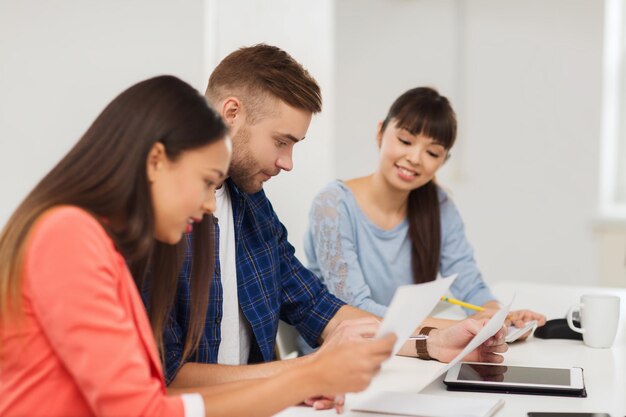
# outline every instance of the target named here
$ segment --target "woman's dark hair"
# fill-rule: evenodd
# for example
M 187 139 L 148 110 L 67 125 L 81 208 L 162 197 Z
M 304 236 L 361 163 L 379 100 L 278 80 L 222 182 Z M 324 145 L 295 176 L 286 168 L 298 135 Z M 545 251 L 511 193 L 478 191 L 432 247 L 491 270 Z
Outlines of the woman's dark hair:
M 158 242 L 154 239 L 155 221 L 146 165 L 149 151 L 157 141 L 162 143 L 170 160 L 176 160 L 182 153 L 223 139 L 227 133 L 227 128 L 219 115 L 210 108 L 205 98 L 188 84 L 173 76 L 159 76 L 139 83 L 125 90 L 106 107 L 74 147 L 41 181 L 14 212 L 0 235 L 0 315 L 4 318 L 9 310 L 19 309 L 21 270 L 27 236 L 37 220 L 46 210 L 59 205 L 77 206 L 89 212 L 100 221 L 127 262 L 139 290 L 144 290 L 149 301 L 147 307 L 149 319 L 158 345 L 163 356 L 163 330 L 176 297 L 178 276 L 186 244 L 184 238 L 177 246 Z M 208 301 L 209 284 L 213 266 L 214 240 L 211 216 L 205 216 L 198 228 L 194 227 L 191 281 L 190 320 L 184 347 L 185 358 L 196 349 L 203 331 Z
M 381 132 L 385 131 L 389 123 L 394 123 L 396 127 L 407 130 L 413 135 L 423 135 L 433 139 L 449 151 L 455 143 L 457 128 L 456 115 L 447 98 L 441 95 L 434 89 L 426 87 L 420 87 L 409 90 L 395 100 L 381 126 Z M 411 260 L 414 283 L 433 281 L 438 274 L 441 246 L 441 231 L 440 210 L 437 187 L 434 179 L 425 185 L 410 192 L 408 202 L 409 237 L 412 243 Z

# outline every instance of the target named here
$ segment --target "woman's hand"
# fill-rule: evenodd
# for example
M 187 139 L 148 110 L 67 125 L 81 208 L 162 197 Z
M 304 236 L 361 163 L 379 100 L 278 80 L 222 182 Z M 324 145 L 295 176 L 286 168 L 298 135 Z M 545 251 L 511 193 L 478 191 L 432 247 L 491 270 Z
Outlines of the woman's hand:
M 546 321 L 546 317 L 543 315 L 530 310 L 517 310 L 509 312 L 507 319 L 508 322 L 518 328 L 524 327 L 525 323 L 535 320 L 537 321 L 537 325 L 540 326 L 544 325 Z
M 341 394 L 333 398 L 322 396 L 317 396 L 309 398 L 304 401 L 304 404 L 313 408 L 316 410 L 324 410 L 328 409 L 335 408 L 338 414 L 343 412 L 343 408 L 345 401 L 345 395 Z
M 510 311 L 505 322 L 506 327 L 512 325 L 518 328 L 524 327 L 526 323 L 533 320 L 537 321 L 537 326 L 541 326 L 545 324 L 546 320 L 545 316 L 539 313 L 529 310 L 516 310 L 514 311 Z M 489 319 L 498 311 L 500 307 L 498 303 L 494 301 L 489 301 L 482 306 L 486 309 L 469 316 L 472 318 L 478 320 Z M 517 339 L 517 341 L 522 341 L 530 337 L 531 331 L 528 331 L 527 333 Z

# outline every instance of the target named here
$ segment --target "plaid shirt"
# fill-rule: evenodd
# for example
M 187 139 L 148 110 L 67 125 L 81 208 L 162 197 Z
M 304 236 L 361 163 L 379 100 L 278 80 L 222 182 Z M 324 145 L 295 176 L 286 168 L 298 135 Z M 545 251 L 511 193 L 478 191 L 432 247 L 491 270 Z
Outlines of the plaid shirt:
M 225 183 L 229 191 L 233 209 L 236 249 L 236 267 L 239 304 L 253 332 L 251 344 L 250 363 L 274 360 L 274 351 L 279 319 L 293 325 L 311 346 L 317 346 L 317 341 L 328 322 L 344 303 L 332 295 L 317 277 L 300 263 L 294 255 L 295 250 L 287 240 L 287 231 L 278 218 L 264 192 L 249 194 L 241 192 L 230 179 Z M 191 267 L 191 253 L 187 252 L 179 280 L 176 305 L 164 333 L 166 383 L 170 384 L 179 368 L 189 317 L 188 313 L 190 296 L 189 279 Z M 208 308 L 204 333 L 193 361 L 203 363 L 216 363 L 221 339 L 220 332 L 223 295 L 220 277 L 219 263 L 217 263 L 211 283 Z

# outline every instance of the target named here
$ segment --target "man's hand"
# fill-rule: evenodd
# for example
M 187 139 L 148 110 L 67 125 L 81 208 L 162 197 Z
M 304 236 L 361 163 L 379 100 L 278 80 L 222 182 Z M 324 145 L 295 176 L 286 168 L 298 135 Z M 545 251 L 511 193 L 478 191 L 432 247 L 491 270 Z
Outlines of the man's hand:
M 448 328 L 433 330 L 429 335 L 427 342 L 428 351 L 430 356 L 442 362 L 449 362 L 456 357 L 484 326 L 488 320 L 484 319 L 479 321 L 470 318 L 462 321 Z M 506 328 L 503 326 L 496 334 L 487 340 L 475 350 L 462 360 L 465 361 L 484 362 L 503 363 L 503 358 L 500 354 L 505 352 L 509 349 L 504 340 L 506 333 Z
M 356 392 L 364 390 L 378 372 L 383 361 L 387 359 L 391 354 L 396 337 L 390 334 L 380 339 L 374 339 L 354 338 L 330 345 L 316 352 L 309 365 L 314 371 L 320 391 L 319 395 L 306 400 L 305 404 L 313 405 L 317 409 L 335 407 L 339 413 L 343 411 L 344 398 L 343 394 L 347 392 Z
M 361 318 L 345 320 L 338 324 L 328 336 L 318 351 L 349 341 L 360 340 L 366 338 L 373 338 L 380 327 L 380 321 L 373 317 L 365 317 Z
M 344 320 L 334 328 L 320 348 L 312 356 L 323 354 L 326 350 L 330 350 L 338 346 L 367 338 L 373 338 L 377 331 L 380 325 L 380 321 L 373 317 L 364 317 L 364 318 Z M 303 403 L 318 410 L 335 408 L 339 414 L 343 411 L 345 396 L 341 394 L 334 397 L 321 396 L 311 397 Z

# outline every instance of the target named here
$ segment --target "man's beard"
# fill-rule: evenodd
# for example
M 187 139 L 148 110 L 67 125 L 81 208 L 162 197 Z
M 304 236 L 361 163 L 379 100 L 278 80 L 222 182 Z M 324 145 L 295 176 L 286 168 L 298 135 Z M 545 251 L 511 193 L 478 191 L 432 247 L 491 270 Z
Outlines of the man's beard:
M 243 125 L 233 137 L 233 153 L 228 175 L 242 192 L 243 191 L 250 194 L 258 192 L 262 189 L 262 183 L 254 178 L 256 174 L 260 172 L 260 170 L 255 159 L 249 150 L 250 132 Z

